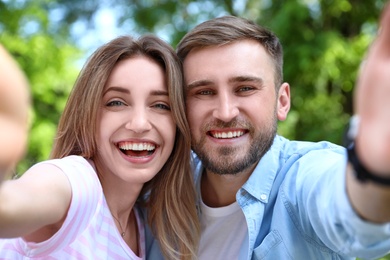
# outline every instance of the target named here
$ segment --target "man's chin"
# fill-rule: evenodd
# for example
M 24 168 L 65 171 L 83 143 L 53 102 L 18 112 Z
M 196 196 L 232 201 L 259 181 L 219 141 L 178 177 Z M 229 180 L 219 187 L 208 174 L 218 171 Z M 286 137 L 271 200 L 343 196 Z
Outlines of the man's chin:
M 216 174 L 223 175 L 235 175 L 248 169 L 252 167 L 253 163 L 249 160 L 252 158 L 247 158 L 243 157 L 241 158 L 237 158 L 237 154 L 230 154 L 228 155 L 209 151 L 207 152 L 198 152 L 197 154 L 203 165 L 207 171 L 212 172 Z

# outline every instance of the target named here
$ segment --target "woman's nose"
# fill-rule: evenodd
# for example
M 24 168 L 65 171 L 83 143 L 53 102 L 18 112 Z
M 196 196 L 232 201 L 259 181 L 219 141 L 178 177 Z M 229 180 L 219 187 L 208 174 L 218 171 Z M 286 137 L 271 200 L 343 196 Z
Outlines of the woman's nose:
M 133 110 L 127 123 L 126 124 L 126 128 L 137 133 L 141 133 L 150 130 L 152 126 L 149 120 L 148 113 L 143 107 L 142 109 L 135 109 Z

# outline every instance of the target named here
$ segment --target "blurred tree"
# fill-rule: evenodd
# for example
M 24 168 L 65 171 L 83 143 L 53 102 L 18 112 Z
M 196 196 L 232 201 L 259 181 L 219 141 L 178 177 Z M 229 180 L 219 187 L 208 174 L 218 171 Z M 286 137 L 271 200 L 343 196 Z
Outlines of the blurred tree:
M 0 2 L 0 42 L 6 47 L 19 63 L 25 72 L 30 82 L 33 104 L 33 108 L 31 112 L 31 131 L 28 150 L 25 159 L 18 167 L 18 173 L 23 172 L 34 163 L 46 159 L 49 155 L 56 129 L 56 125 L 67 98 L 69 92 L 75 78 L 76 73 L 74 62 L 80 58 L 81 53 L 73 46 L 69 43 L 68 39 L 69 35 L 63 34 L 57 34 L 57 31 L 52 29 L 52 23 L 47 12 L 39 2 L 31 1 L 18 1 Z
M 258 21 L 273 29 L 280 38 L 285 49 L 285 80 L 291 84 L 293 106 L 287 121 L 281 124 L 280 131 L 295 139 L 316 141 L 321 140 L 328 140 L 341 144 L 343 140 L 344 129 L 352 112 L 352 89 L 355 83 L 359 66 L 370 43 L 375 35 L 378 18 L 385 1 L 334 0 L 311 1 L 285 0 L 274 0 L 272 4 L 262 10 L 262 15 Z
M 74 61 L 80 57 L 75 47 L 87 32 L 96 32 L 102 29 L 96 27 L 96 18 L 100 10 L 108 9 L 116 15 L 114 23 L 122 33 L 137 35 L 149 32 L 157 34 L 175 46 L 184 34 L 198 23 L 213 17 L 231 14 L 246 17 L 272 29 L 280 38 L 283 44 L 285 53 L 285 80 L 291 84 L 293 106 L 287 121 L 280 124 L 279 132 L 292 139 L 313 140 L 328 140 L 338 143 L 342 142 L 344 128 L 352 111 L 352 91 L 360 62 L 375 33 L 378 16 L 385 1 L 336 0 L 278 0 L 270 1 L 244 0 L 238 1 L 226 0 L 217 2 L 204 0 L 194 1 L 185 0 L 177 1 L 140 0 L 128 1 L 124 0 L 108 1 L 86 0 L 41 0 L 37 1 L 0 1 L 0 40 L 18 59 L 30 78 L 33 89 L 35 119 L 32 131 L 29 156 L 31 163 L 38 159 L 44 159 L 50 149 L 48 145 L 54 133 L 54 127 L 75 76 Z M 111 33 L 105 30 L 104 34 Z
M 102 15 L 106 9 L 114 14 L 113 26 L 117 28 L 119 34 L 128 34 L 137 35 L 149 32 L 155 33 L 175 46 L 186 32 L 199 23 L 210 18 L 230 14 L 242 16 L 253 20 L 273 30 L 279 36 L 284 47 L 285 57 L 285 81 L 290 83 L 292 91 L 292 108 L 288 118 L 285 122 L 280 123 L 279 132 L 289 138 L 314 141 L 327 140 L 337 143 L 342 143 L 343 132 L 352 111 L 352 89 L 355 84 L 359 65 L 377 29 L 377 21 L 385 0 L 362 1 L 358 0 L 245 0 L 235 1 L 231 0 L 215 1 L 201 0 L 197 1 L 183 0 L 178 1 L 168 0 L 122 0 L 110 1 L 86 0 L 82 1 L 74 0 L 0 0 L 0 40 L 17 58 L 27 73 L 32 84 L 34 103 L 34 118 L 28 160 L 31 163 L 47 157 L 56 123 L 76 74 L 80 66 L 75 64 L 80 61 L 80 53 L 90 53 L 105 40 L 98 39 L 98 33 L 113 36 L 112 30 L 103 26 L 110 21 Z M 88 34 L 93 36 L 83 52 L 77 51 Z

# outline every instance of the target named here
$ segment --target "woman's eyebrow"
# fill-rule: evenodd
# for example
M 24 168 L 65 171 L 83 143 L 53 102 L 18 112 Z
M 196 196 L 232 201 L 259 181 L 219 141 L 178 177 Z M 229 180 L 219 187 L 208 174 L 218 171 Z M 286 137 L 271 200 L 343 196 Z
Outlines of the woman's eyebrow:
M 113 87 L 110 87 L 104 91 L 103 95 L 105 95 L 107 92 L 112 91 L 119 92 L 127 94 L 130 94 L 130 91 L 126 88 L 115 86 L 111 86 Z
M 149 93 L 153 96 L 169 96 L 169 95 L 168 91 L 162 90 L 153 90 Z

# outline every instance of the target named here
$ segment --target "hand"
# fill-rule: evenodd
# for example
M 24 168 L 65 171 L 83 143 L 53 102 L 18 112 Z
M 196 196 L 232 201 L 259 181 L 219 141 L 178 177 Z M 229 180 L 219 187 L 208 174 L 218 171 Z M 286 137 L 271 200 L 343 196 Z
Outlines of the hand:
M 360 125 L 358 134 L 356 140 L 356 147 L 359 158 L 369 171 L 390 178 L 390 5 L 389 3 L 382 13 L 379 35 L 369 50 L 366 61 L 363 63 L 355 94 L 355 114 L 360 115 Z
M 0 44 L 0 130 L 0 181 L 4 178 L 23 156 L 27 141 L 28 125 L 29 93 L 27 81 L 23 73 L 12 58 L 4 48 Z

